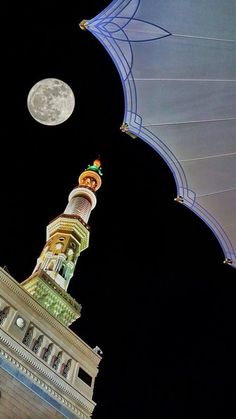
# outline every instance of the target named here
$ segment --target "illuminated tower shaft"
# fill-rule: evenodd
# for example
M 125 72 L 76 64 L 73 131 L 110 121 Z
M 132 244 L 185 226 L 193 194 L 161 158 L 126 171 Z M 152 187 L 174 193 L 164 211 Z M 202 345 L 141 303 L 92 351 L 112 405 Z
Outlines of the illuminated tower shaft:
M 74 271 L 78 257 L 81 251 L 88 247 L 89 235 L 88 221 L 91 211 L 96 205 L 96 192 L 101 185 L 101 174 L 100 161 L 96 160 L 80 175 L 78 186 L 73 189 L 69 196 L 69 201 L 64 212 L 52 221 L 47 228 L 47 241 L 45 245 L 32 275 L 20 284 L 5 271 L 0 268 L 0 372 L 1 379 L 0 406 L 0 417 L 33 417 L 83 419 L 90 419 L 96 404 L 93 400 L 94 382 L 98 372 L 98 366 L 101 359 L 101 351 L 96 345 L 93 349 L 71 331 L 69 327 L 81 314 L 81 305 L 67 292 L 67 288 Z
M 81 252 L 89 246 L 89 227 L 87 224 L 91 211 L 96 206 L 96 192 L 101 186 L 101 176 L 100 160 L 95 160 L 93 164 L 88 167 L 79 177 L 79 184 L 70 192 L 68 204 L 65 209 L 64 213 L 60 215 L 50 223 L 47 228 L 47 241 L 40 256 L 37 261 L 34 271 L 35 272 L 41 269 L 47 273 L 57 284 L 65 290 L 67 290 L 70 280 L 73 275 L 77 260 Z
M 49 223 L 47 227 L 47 241 L 38 260 L 32 275 L 22 283 L 23 287 L 54 316 L 59 319 L 64 325 L 68 326 L 78 318 L 80 317 L 81 307 L 67 292 L 67 290 L 70 280 L 73 275 L 78 258 L 81 252 L 89 246 L 89 227 L 87 223 L 91 212 L 96 204 L 96 191 L 101 187 L 101 164 L 99 160 L 95 160 L 79 177 L 78 186 L 73 189 L 69 196 L 69 201 L 63 213 Z

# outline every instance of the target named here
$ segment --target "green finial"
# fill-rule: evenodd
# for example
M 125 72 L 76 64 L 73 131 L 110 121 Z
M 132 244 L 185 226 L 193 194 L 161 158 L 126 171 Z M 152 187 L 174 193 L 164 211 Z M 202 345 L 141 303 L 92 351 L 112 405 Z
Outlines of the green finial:
M 88 165 L 87 169 L 85 170 L 91 170 L 97 172 L 101 177 L 102 175 L 102 173 L 101 162 L 99 158 L 95 159 L 97 160 L 94 160 L 92 165 Z

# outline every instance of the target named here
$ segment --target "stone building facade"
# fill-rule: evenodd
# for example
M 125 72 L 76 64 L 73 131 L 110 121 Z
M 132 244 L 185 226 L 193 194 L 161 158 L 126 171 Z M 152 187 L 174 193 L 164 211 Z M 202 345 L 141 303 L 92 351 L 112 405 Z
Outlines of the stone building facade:
M 69 325 L 80 316 L 81 305 L 69 295 L 67 291 L 68 285 L 74 271 L 78 256 L 88 245 L 89 235 L 89 229 L 87 222 L 91 211 L 96 205 L 96 192 L 101 184 L 101 176 L 100 160 L 95 160 L 94 164 L 89 166 L 80 176 L 78 186 L 70 193 L 68 205 L 63 213 L 49 224 L 46 244 L 31 276 L 20 284 L 6 271 L 0 267 L 0 418 L 71 418 L 90 419 L 96 404 L 93 400 L 93 392 L 99 364 L 101 360 L 100 351 L 97 347 L 93 349 L 89 346 L 69 329 Z

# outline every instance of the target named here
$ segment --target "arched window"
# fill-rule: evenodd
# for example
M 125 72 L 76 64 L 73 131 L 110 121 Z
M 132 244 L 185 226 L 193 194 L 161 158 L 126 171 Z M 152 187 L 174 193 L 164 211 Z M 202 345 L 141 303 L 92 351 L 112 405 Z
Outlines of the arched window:
M 28 347 L 30 347 L 32 341 L 33 335 L 33 329 L 35 328 L 31 327 L 29 328 L 28 329 L 24 337 L 22 342 L 24 342 L 22 343 Z
M 2 325 L 7 317 L 9 313 L 10 309 L 10 308 L 11 307 L 7 306 L 2 310 L 0 312 L 0 325 Z
M 61 351 L 57 353 L 59 354 L 54 358 L 52 365 L 52 368 L 55 368 L 53 369 L 58 370 L 58 368 L 62 358 L 62 351 Z
M 67 252 L 67 261 L 72 261 L 74 254 L 74 252 L 70 247 Z
M 43 335 L 40 335 L 36 341 L 35 341 L 33 345 L 32 350 L 35 354 L 37 354 L 39 350 L 42 345 L 43 339 Z
M 49 357 L 51 354 L 53 347 L 53 343 L 50 343 L 47 348 L 46 347 L 42 358 L 45 362 L 47 362 Z
M 51 261 L 49 264 L 48 268 L 47 269 L 51 271 L 53 271 L 55 267 L 55 261 Z
M 63 377 L 67 378 L 68 376 L 69 371 L 70 371 L 72 361 L 70 358 L 65 365 L 62 372 Z
M 66 265 L 62 265 L 59 271 L 59 273 L 62 277 L 64 272 L 65 266 Z

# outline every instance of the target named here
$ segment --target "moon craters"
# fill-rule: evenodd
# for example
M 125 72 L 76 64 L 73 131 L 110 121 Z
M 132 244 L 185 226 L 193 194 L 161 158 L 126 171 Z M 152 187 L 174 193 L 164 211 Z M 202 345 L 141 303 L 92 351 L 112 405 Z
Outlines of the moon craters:
M 75 104 L 75 100 L 73 92 L 69 85 L 62 81 L 58 79 L 52 78 L 48 78 L 40 81 L 33 86 L 30 91 L 28 95 L 27 102 L 28 109 L 33 118 L 39 122 L 45 125 L 56 125 L 60 124 L 69 118 L 72 113 L 74 109 Z

